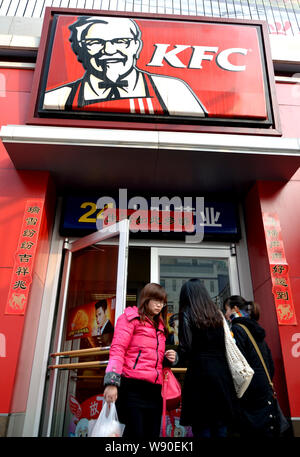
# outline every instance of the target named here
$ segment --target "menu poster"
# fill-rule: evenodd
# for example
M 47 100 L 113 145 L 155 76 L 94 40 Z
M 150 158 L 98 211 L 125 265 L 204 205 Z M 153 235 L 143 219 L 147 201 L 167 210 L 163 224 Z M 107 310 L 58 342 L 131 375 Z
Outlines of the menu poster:
M 77 307 L 73 308 L 69 311 L 67 327 L 67 340 L 71 340 L 80 338 L 84 338 L 106 334 L 113 332 L 113 326 L 115 315 L 115 303 L 116 299 L 114 295 L 110 297 L 101 299 L 97 301 L 93 301 Z
M 167 318 L 168 325 L 168 329 L 169 333 L 167 339 L 166 344 L 171 345 L 178 345 L 179 343 L 178 331 L 179 327 L 179 314 L 177 313 L 168 313 Z

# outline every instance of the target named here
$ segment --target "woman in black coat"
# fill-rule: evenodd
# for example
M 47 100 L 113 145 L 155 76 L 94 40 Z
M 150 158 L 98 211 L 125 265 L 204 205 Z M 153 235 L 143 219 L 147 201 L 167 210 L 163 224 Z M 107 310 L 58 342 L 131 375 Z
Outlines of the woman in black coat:
M 199 279 L 191 279 L 182 286 L 179 307 L 179 344 L 178 353 L 180 361 L 187 361 L 187 369 L 182 394 L 181 425 L 191 425 L 194 437 L 227 437 L 227 426 L 233 422 L 235 410 L 236 396 L 232 379 L 228 366 L 225 351 L 223 320 L 222 314 L 211 298 Z
M 239 401 L 240 405 L 240 433 L 244 436 L 262 436 L 269 437 L 276 436 L 277 431 L 274 419 L 272 390 L 269 383 L 260 359 L 252 343 L 244 329 L 237 324 L 242 324 L 248 328 L 261 352 L 271 379 L 274 377 L 274 366 L 271 352 L 265 340 L 265 330 L 258 323 L 260 312 L 258 304 L 251 301 L 246 301 L 242 296 L 232 296 L 224 301 L 225 315 L 226 319 L 231 323 L 231 330 L 238 346 L 241 351 L 254 371 L 254 375 L 248 388 L 243 396 Z

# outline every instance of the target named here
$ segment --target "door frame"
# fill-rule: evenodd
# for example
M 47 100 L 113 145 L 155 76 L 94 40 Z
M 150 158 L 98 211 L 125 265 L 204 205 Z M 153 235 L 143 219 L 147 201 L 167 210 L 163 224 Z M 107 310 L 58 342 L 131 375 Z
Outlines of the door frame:
M 125 309 L 126 301 L 127 272 L 128 258 L 129 226 L 129 220 L 125 219 L 122 221 L 86 236 L 70 242 L 66 240 L 64 244 L 65 256 L 63 263 L 63 268 L 57 315 L 55 326 L 53 345 L 51 349 L 55 353 L 60 352 L 64 332 L 67 298 L 72 258 L 73 253 L 97 243 L 102 243 L 118 236 L 119 236 L 119 242 L 114 244 L 119 244 L 116 289 L 116 299 L 115 322 Z M 42 436 L 50 437 L 53 424 L 53 416 L 57 391 L 58 378 L 59 374 L 57 368 L 50 371 L 47 396 L 45 404 L 44 421 L 42 429 Z M 59 365 L 59 356 L 52 359 L 54 365 Z

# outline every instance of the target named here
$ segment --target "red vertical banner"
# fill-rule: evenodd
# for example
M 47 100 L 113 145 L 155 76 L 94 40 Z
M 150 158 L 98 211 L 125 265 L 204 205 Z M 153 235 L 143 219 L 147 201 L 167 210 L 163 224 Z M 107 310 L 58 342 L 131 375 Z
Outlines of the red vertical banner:
M 286 261 L 279 219 L 277 213 L 263 213 L 263 221 L 267 247 L 272 283 L 272 290 L 274 298 L 278 323 L 280 325 L 297 325 L 296 315 L 291 291 L 289 275 L 289 266 Z
M 11 282 L 10 286 L 5 310 L 5 314 L 14 315 L 24 315 L 26 310 L 32 277 L 34 263 L 40 228 L 44 201 L 41 199 L 36 199 L 32 200 L 27 200 L 26 202 L 22 225 L 17 250 L 15 257 Z

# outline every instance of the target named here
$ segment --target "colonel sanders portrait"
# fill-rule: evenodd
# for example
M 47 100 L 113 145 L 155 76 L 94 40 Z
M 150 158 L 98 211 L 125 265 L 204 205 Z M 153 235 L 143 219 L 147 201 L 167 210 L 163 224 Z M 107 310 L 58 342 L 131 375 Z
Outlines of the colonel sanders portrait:
M 139 69 L 137 65 L 140 52 L 143 46 L 140 29 L 133 19 L 119 17 L 80 17 L 77 21 L 69 26 L 71 32 L 70 39 L 72 49 L 85 71 L 83 77 L 77 80 L 47 91 L 44 96 L 43 109 L 48 110 L 64 110 L 68 111 L 77 110 L 105 112 L 113 111 L 137 114 L 143 114 L 188 115 L 200 117 L 206 116 L 207 111 L 198 98 L 186 82 L 178 78 L 150 73 Z

